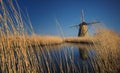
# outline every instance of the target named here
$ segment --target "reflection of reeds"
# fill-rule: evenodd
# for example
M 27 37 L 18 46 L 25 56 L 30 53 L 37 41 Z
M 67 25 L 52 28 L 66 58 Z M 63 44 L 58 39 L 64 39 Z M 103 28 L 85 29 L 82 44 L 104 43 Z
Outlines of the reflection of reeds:
M 16 4 L 18 9 L 15 8 L 13 2 L 12 4 L 12 0 L 7 0 L 5 4 L 4 0 L 0 0 L 0 9 L 1 7 L 0 14 L 0 72 L 5 73 L 38 73 L 36 72 L 45 73 L 58 73 L 56 72 L 65 73 L 71 73 L 69 72 L 76 73 L 90 72 L 99 73 L 117 73 L 120 69 L 120 59 L 119 55 L 120 50 L 119 43 L 120 40 L 119 35 L 114 32 L 112 32 L 108 30 L 104 30 L 99 33 L 91 39 L 85 38 L 65 38 L 63 39 L 59 37 L 45 36 L 34 35 L 36 34 L 32 33 L 31 37 L 27 35 L 25 25 L 26 23 L 22 17 L 21 11 L 19 6 Z M 63 42 L 67 40 L 80 42 L 81 40 L 86 41 L 86 40 L 91 42 L 92 39 L 93 44 L 88 46 L 95 49 L 94 50 L 96 51 L 96 55 L 93 57 L 88 56 L 89 63 L 88 61 L 83 61 L 84 65 L 82 67 L 77 61 L 77 65 L 75 64 L 74 59 L 74 53 L 72 48 L 69 48 L 64 46 L 63 49 L 64 49 L 62 53 L 59 52 L 55 53 L 57 52 L 49 53 L 51 52 L 47 49 L 52 48 L 45 45 L 48 45 L 53 47 L 52 44 L 58 44 Z M 91 67 L 91 69 L 89 71 L 87 64 L 85 63 L 88 63 Z M 44 47 L 41 47 L 41 45 L 44 45 Z M 79 44 L 77 47 L 79 47 L 81 48 Z M 96 41 L 98 42 L 96 46 Z M 31 30 L 32 28 L 30 24 Z M 29 23 L 31 22 L 29 21 L 28 21 Z M 54 60 L 53 58 L 54 56 Z

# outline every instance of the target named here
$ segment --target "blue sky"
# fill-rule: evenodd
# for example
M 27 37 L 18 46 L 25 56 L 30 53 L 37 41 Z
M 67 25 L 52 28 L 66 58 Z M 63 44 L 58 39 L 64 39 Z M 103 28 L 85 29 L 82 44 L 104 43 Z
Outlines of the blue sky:
M 81 22 L 80 17 L 80 13 L 83 8 L 84 11 L 85 21 L 88 22 L 95 20 L 97 20 L 103 22 L 108 28 L 113 29 L 118 32 L 120 33 L 120 0 L 19 0 L 20 5 L 23 10 L 24 10 L 26 7 L 28 12 L 36 34 L 45 35 L 58 35 L 60 34 L 57 25 L 56 27 L 55 17 L 59 21 L 65 36 L 77 36 L 78 30 L 77 28 L 72 28 L 74 29 L 69 28 L 70 25 L 79 24 Z

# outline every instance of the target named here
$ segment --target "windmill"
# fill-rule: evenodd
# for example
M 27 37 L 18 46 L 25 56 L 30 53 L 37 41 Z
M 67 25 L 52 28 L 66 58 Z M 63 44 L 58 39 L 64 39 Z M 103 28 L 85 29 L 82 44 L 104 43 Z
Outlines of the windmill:
M 95 21 L 88 23 L 87 24 L 84 20 L 84 14 L 82 9 L 81 16 L 81 23 L 77 25 L 69 26 L 72 27 L 79 27 L 78 37 L 83 36 L 88 36 L 88 25 L 90 25 L 100 23 L 99 21 Z

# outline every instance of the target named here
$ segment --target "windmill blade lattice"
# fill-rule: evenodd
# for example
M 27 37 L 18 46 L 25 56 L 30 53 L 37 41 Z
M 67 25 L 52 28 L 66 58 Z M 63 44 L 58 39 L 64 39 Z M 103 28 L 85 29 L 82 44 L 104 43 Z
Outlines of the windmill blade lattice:
M 89 24 L 87 25 L 93 24 L 97 24 L 102 22 L 98 21 L 94 21 L 86 24 Z
M 80 26 L 78 25 L 73 25 L 71 26 L 69 27 L 71 28 Z

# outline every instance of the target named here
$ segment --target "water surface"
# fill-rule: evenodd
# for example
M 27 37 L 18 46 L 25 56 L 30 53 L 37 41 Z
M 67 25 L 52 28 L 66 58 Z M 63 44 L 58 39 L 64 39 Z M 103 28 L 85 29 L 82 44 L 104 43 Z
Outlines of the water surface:
M 77 73 L 80 72 L 78 73 L 94 72 L 92 62 L 91 64 L 91 60 L 95 58 L 96 53 L 93 48 L 92 45 L 80 44 L 61 44 L 63 45 L 58 45 L 46 46 L 42 47 L 42 51 L 40 55 L 37 56 L 40 56 L 41 61 L 40 64 L 42 65 L 43 69 L 43 71 L 50 72 L 48 71 L 52 72 L 63 73 L 61 72 L 69 73 L 73 73 L 73 72 Z

